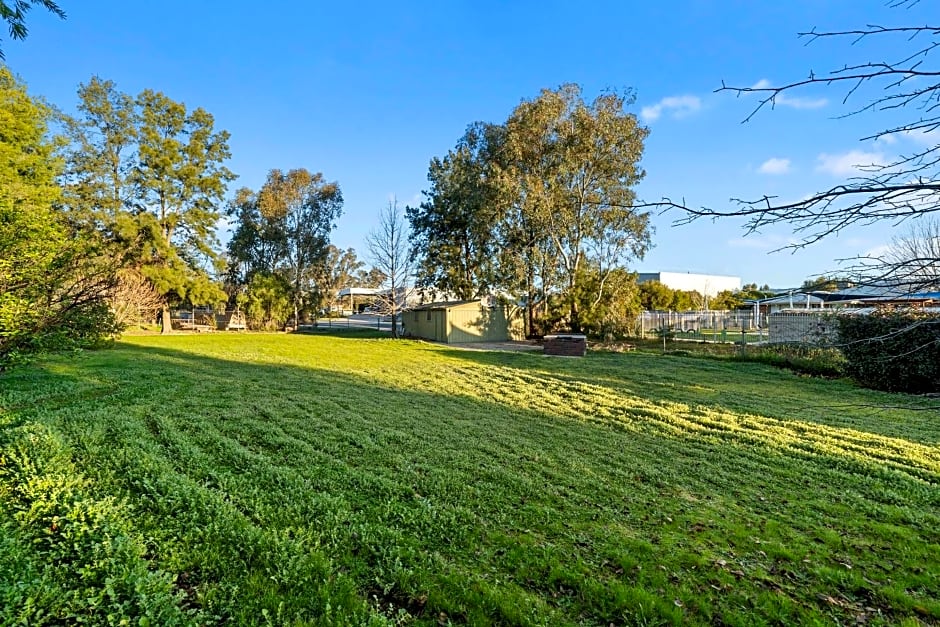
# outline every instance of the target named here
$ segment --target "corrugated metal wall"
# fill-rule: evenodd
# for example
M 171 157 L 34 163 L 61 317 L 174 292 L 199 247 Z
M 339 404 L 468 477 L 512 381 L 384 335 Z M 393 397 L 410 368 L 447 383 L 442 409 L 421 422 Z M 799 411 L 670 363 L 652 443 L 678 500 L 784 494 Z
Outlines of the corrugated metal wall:
M 440 342 L 446 342 L 446 312 L 443 310 L 416 310 L 403 313 L 403 321 L 406 333 L 413 337 L 419 337 Z
M 499 342 L 509 340 L 504 308 L 500 307 L 492 308 L 484 308 L 476 303 L 451 308 L 449 312 L 449 321 L 450 325 L 448 343 Z
M 524 321 L 522 315 L 518 313 L 507 322 L 507 307 L 486 308 L 475 302 L 452 306 L 447 309 L 422 309 L 403 313 L 403 323 L 407 335 L 448 343 L 501 342 L 511 339 L 524 339 Z

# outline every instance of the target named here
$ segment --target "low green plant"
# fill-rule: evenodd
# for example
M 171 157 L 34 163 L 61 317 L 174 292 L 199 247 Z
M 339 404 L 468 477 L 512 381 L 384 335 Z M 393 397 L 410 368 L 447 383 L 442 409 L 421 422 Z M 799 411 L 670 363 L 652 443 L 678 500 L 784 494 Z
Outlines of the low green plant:
M 837 377 L 844 376 L 845 359 L 841 351 L 837 348 L 823 347 L 795 344 L 774 344 L 772 345 L 749 346 L 744 350 L 732 356 L 733 360 L 761 363 L 787 369 L 799 373 L 813 376 L 830 377 Z
M 4 624 L 30 624 L 65 623 L 167 625 L 189 623 L 194 616 L 181 607 L 181 593 L 174 587 L 174 577 L 146 560 L 147 544 L 130 522 L 133 516 L 126 503 L 112 495 L 96 496 L 93 484 L 73 464 L 70 451 L 47 427 L 33 423 L 16 425 L 4 416 L 0 434 L 3 454 L 0 458 L 0 547 L 0 617 Z
M 0 466 L 9 471 L 0 478 L 0 623 L 50 624 L 88 622 L 186 621 L 197 624 L 432 625 L 440 624 L 589 625 L 630 624 L 911 624 L 940 622 L 940 494 L 940 428 L 926 398 L 900 399 L 837 380 L 803 377 L 761 364 L 643 352 L 592 352 L 585 359 L 555 360 L 532 354 L 458 350 L 430 343 L 355 335 L 217 334 L 130 337 L 111 350 L 50 357 L 4 375 L 0 389 Z M 69 544 L 49 544 L 52 517 L 84 510 Z M 42 477 L 41 489 L 18 491 L 32 477 Z M 68 605 L 51 593 L 62 586 Z M 141 599 L 130 600 L 130 580 Z
M 880 390 L 915 393 L 940 393 L 940 314 L 920 311 L 885 309 L 873 312 L 869 315 L 844 315 L 838 317 L 840 344 L 846 359 L 845 372 L 863 386 Z
M 832 347 L 818 347 L 795 344 L 738 344 L 707 342 L 682 342 L 671 344 L 672 348 L 666 348 L 665 353 L 674 356 L 758 363 L 786 369 L 801 374 L 832 378 L 845 376 L 845 359 L 840 350 Z M 662 353 L 664 349 L 662 339 L 630 340 L 639 350 L 655 350 Z M 659 329 L 657 335 L 663 334 Z

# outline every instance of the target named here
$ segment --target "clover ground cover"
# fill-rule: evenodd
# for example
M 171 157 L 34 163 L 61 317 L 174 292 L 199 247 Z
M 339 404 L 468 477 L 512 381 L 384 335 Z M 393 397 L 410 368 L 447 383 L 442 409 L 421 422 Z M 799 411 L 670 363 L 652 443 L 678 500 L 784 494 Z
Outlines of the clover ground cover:
M 859 390 L 844 382 L 804 378 L 764 366 L 648 354 L 593 354 L 581 361 L 536 355 L 461 351 L 435 345 L 362 336 L 215 335 L 130 338 L 112 350 L 50 358 L 0 378 L 0 610 L 4 623 L 70 621 L 199 624 L 560 624 L 801 623 L 809 622 L 932 623 L 940 618 L 940 418 L 913 399 Z

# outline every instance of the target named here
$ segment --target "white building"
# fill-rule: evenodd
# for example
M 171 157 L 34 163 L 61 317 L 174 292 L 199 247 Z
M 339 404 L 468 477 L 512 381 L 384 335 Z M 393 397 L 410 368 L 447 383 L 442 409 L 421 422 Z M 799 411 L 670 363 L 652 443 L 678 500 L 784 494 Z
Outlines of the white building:
M 717 275 L 713 275 L 673 272 L 660 272 L 646 273 L 638 273 L 637 283 L 642 283 L 656 280 L 674 290 L 695 291 L 707 297 L 714 297 L 720 292 L 727 290 L 731 291 L 740 290 L 742 285 L 740 277 Z

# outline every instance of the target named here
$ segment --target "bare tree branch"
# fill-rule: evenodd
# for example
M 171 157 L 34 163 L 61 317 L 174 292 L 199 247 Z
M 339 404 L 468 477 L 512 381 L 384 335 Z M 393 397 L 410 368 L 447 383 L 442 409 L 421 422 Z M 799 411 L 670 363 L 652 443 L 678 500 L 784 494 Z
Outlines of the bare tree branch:
M 862 28 L 828 31 L 813 29 L 799 34 L 810 44 L 820 39 L 847 38 L 854 44 L 866 39 L 884 41 L 890 59 L 843 65 L 821 76 L 811 71 L 807 78 L 774 86 L 760 82 L 750 87 L 730 86 L 723 82 L 716 92 L 731 92 L 739 96 L 757 95 L 761 98 L 742 122 L 748 122 L 763 109 L 793 103 L 788 94 L 815 86 L 843 88 L 842 104 L 861 94 L 863 86 L 868 99 L 835 119 L 844 118 L 864 112 L 910 112 L 907 119 L 867 134 L 860 140 L 869 141 L 905 135 L 927 145 L 881 162 L 853 164 L 857 175 L 831 187 L 790 202 L 768 195 L 752 199 L 732 198 L 725 208 L 695 207 L 666 198 L 637 206 L 682 211 L 675 224 L 687 224 L 703 218 L 743 218 L 745 234 L 752 234 L 773 226 L 788 225 L 800 239 L 783 247 L 794 250 L 811 245 L 854 225 L 869 225 L 885 221 L 896 225 L 940 211 L 940 69 L 931 64 L 940 45 L 940 26 L 886 26 L 870 24 Z M 917 5 L 916 0 L 899 0 L 890 6 L 907 9 Z M 912 268 L 921 263 L 936 260 L 914 257 L 906 267 Z M 898 271 L 887 272 L 897 278 Z

